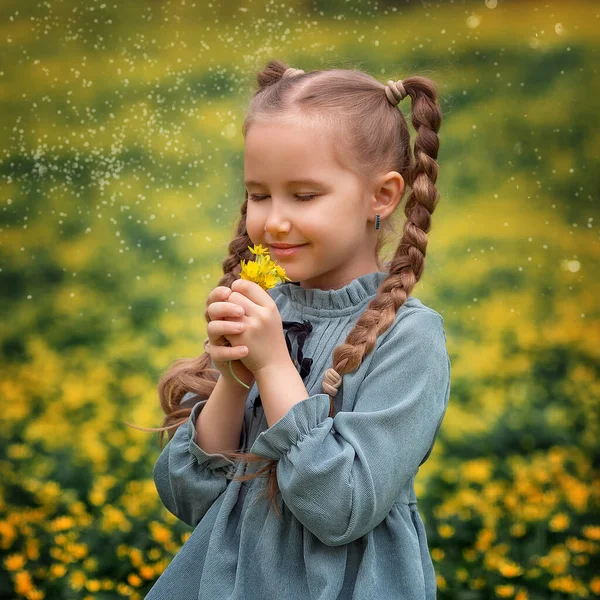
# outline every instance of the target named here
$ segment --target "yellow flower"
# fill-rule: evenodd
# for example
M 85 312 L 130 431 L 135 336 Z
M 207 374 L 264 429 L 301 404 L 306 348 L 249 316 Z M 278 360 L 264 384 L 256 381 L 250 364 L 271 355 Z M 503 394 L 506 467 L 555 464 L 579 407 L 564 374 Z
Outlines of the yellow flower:
M 557 513 L 550 521 L 549 526 L 551 530 L 556 531 L 562 531 L 566 529 L 570 524 L 570 520 L 568 515 L 564 513 Z
M 600 577 L 593 577 L 589 584 L 590 591 L 597 595 L 600 595 Z
M 442 538 L 448 538 L 452 537 L 455 532 L 455 530 L 451 525 L 445 524 L 441 524 L 438 528 L 438 532 Z
M 26 562 L 24 556 L 21 554 L 16 553 L 11 555 L 10 555 L 4 559 L 4 563 L 7 570 L 12 571 L 17 571 L 23 568 Z
M 515 590 L 514 586 L 510 585 L 496 585 L 495 588 L 496 597 L 507 598 L 513 597 Z
M 36 589 L 29 573 L 25 571 L 19 571 L 15 576 L 15 590 L 17 594 L 25 596 L 29 594 Z
M 256 255 L 256 261 L 248 261 L 240 260 L 241 267 L 240 278 L 251 281 L 257 284 L 266 291 L 285 281 L 292 281 L 287 276 L 284 269 L 273 261 L 268 253 L 268 249 L 259 244 L 248 248 L 252 254 Z M 231 361 L 228 361 L 231 374 L 241 385 L 249 390 L 249 386 L 242 382 L 235 374 L 232 367 Z
M 260 243 L 257 247 L 255 244 L 253 248 L 248 247 L 248 248 L 253 254 L 258 255 L 268 254 L 268 248 L 264 248 Z
M 584 526 L 582 529 L 583 535 L 589 539 L 594 540 L 600 540 L 600 526 Z
M 503 561 L 498 565 L 498 569 L 503 576 L 508 578 L 513 577 L 519 576 L 523 573 L 523 569 L 517 564 L 513 562 L 509 561 Z
M 252 281 L 262 287 L 265 291 L 272 288 L 286 280 L 291 281 L 286 275 L 285 271 L 281 266 L 276 264 L 271 258 L 268 252 L 268 248 L 264 248 L 260 244 L 253 247 L 248 246 L 249 251 L 257 256 L 255 261 L 241 261 L 241 269 L 240 278 Z

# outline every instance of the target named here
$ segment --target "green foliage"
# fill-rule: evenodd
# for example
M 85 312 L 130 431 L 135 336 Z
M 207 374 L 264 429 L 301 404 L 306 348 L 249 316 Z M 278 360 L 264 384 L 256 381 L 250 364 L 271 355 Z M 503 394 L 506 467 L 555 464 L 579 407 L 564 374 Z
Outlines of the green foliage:
M 438 159 L 440 200 L 432 220 L 425 275 L 412 294 L 444 315 L 452 367 L 452 399 L 436 447 L 417 478 L 417 492 L 436 569 L 439 599 L 514 598 L 518 600 L 600 596 L 600 579 L 593 569 L 600 545 L 598 322 L 597 161 L 599 146 L 594 53 L 597 49 L 596 5 L 571 2 L 568 15 L 557 8 L 536 12 L 530 3 L 473 4 L 470 18 L 463 5 L 392 2 L 385 4 L 293 1 L 284 5 L 247 3 L 115 4 L 5 2 L 0 9 L 3 58 L 0 75 L 2 113 L 0 174 L 0 308 L 4 317 L 0 337 L 0 471 L 0 597 L 85 599 L 142 598 L 191 533 L 162 507 L 152 480 L 152 468 L 160 450 L 156 436 L 126 427 L 125 422 L 151 428 L 163 424 L 155 386 L 161 373 L 177 358 L 199 355 L 206 334 L 205 299 L 217 282 L 243 199 L 243 108 L 255 85 L 255 71 L 273 57 L 307 70 L 337 66 L 364 69 L 383 82 L 421 73 L 437 81 L 444 118 Z M 409 117 L 409 101 L 399 107 Z M 560 20 L 568 32 L 557 33 Z

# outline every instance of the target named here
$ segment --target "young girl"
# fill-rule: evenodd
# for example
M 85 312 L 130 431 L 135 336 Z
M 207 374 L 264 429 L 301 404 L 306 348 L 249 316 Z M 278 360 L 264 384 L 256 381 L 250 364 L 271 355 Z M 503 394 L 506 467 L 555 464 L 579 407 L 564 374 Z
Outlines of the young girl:
M 154 480 L 160 497 L 167 509 L 195 530 L 146 596 L 146 600 L 267 600 L 276 599 L 433 600 L 436 596 L 436 578 L 414 489 L 414 477 L 431 452 L 450 398 L 450 365 L 442 316 L 409 294 L 423 274 L 431 217 L 439 196 L 435 186 L 441 116 L 433 81 L 419 76 L 383 85 L 368 74 L 351 70 L 301 71 L 274 60 L 261 72 L 243 129 L 246 199 L 219 285 L 208 295 L 206 352 L 197 359 L 177 360 L 158 385 L 170 439 L 155 463 Z M 285 270 L 290 282 L 267 289 L 239 277 L 241 260 L 254 260 L 249 248 L 260 243 Z M 411 190 L 404 209 L 406 219 L 399 242 L 392 223 L 407 184 Z M 410 95 L 412 122 L 416 132 L 413 160 L 407 123 L 397 104 Z M 394 257 L 382 267 L 379 256 L 384 243 L 394 242 Z

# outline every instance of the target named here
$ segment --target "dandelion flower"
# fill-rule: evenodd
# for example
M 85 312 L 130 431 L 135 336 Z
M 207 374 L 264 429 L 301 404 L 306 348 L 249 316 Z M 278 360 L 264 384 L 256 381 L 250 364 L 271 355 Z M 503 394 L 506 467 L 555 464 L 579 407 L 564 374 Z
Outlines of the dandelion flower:
M 240 278 L 252 281 L 258 284 L 265 290 L 271 289 L 279 283 L 283 283 L 285 280 L 291 281 L 286 275 L 285 271 L 281 266 L 276 264 L 269 256 L 268 249 L 259 244 L 252 247 L 248 246 L 249 251 L 256 255 L 256 261 L 241 261 L 241 269 Z
M 241 269 L 240 278 L 251 281 L 257 284 L 265 291 L 274 287 L 278 284 L 287 281 L 292 281 L 287 276 L 285 270 L 271 259 L 269 254 L 268 249 L 259 244 L 248 248 L 257 258 L 253 261 L 247 261 L 241 260 Z M 242 382 L 235 374 L 232 367 L 231 361 L 228 361 L 231 374 L 240 384 L 249 389 L 249 386 Z

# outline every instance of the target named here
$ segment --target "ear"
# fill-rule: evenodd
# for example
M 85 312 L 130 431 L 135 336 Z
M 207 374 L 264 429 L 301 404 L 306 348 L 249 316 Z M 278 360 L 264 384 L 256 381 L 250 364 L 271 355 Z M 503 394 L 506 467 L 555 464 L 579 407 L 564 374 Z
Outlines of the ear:
M 373 219 L 375 214 L 380 214 L 382 219 L 386 219 L 393 213 L 401 199 L 405 185 L 404 180 L 400 174 L 395 171 L 391 171 L 379 178 L 376 183 L 376 188 L 372 200 L 371 208 L 373 213 Z

